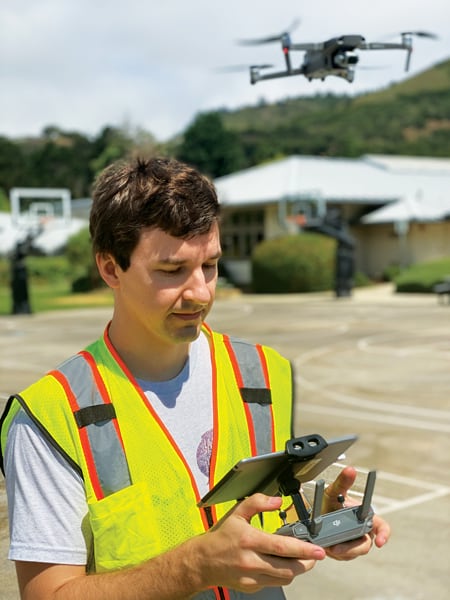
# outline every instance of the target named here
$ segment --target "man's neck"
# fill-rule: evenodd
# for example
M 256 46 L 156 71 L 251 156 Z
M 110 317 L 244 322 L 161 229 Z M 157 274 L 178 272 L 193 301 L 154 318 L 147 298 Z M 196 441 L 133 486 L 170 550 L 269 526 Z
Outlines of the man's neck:
M 152 340 L 132 335 L 128 332 L 118 331 L 113 319 L 108 332 L 110 341 L 121 358 L 134 377 L 149 381 L 166 381 L 174 378 L 180 373 L 184 366 L 189 354 L 190 343 L 168 344 L 156 343 Z

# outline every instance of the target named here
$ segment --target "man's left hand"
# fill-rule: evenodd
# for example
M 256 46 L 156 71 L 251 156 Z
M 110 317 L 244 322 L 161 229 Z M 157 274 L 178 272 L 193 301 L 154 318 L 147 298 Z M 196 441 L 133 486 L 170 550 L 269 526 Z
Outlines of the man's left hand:
M 367 554 L 374 543 L 379 549 L 386 544 L 389 538 L 391 533 L 389 524 L 376 514 L 373 519 L 373 527 L 371 532 L 358 539 L 338 544 L 325 549 L 328 556 L 341 561 L 351 560 L 359 556 Z M 353 467 L 345 467 L 333 483 L 326 488 L 324 494 L 324 502 L 322 512 L 326 513 L 343 508 L 342 497 L 346 507 L 358 505 L 358 503 L 347 496 L 348 492 L 354 483 L 357 473 Z

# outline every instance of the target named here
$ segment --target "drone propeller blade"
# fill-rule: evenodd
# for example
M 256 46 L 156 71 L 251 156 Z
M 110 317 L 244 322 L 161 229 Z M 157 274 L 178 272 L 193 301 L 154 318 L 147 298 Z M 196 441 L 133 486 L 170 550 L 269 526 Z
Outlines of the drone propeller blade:
M 220 73 L 224 73 L 241 72 L 246 70 L 249 68 L 248 65 L 242 65 L 231 65 L 220 67 L 215 68 L 213 72 Z
M 254 69 L 261 70 L 270 68 L 274 68 L 274 65 L 272 64 L 261 64 L 259 65 L 250 65 L 249 69 Z
M 221 73 L 226 73 L 241 72 L 246 71 L 250 69 L 261 70 L 275 67 L 271 64 L 250 65 L 246 64 L 242 64 L 240 65 L 232 65 L 221 67 L 216 68 L 214 72 Z
M 271 36 L 263 38 L 256 39 L 238 40 L 238 44 L 248 46 L 258 45 L 262 45 L 268 43 L 276 42 L 280 40 L 280 35 L 275 35 L 277 36 Z
M 261 38 L 251 39 L 238 40 L 239 45 L 259 45 L 276 42 L 280 41 L 291 33 L 295 29 L 297 28 L 300 23 L 300 19 L 295 19 L 292 23 L 286 30 L 279 34 L 269 36 Z
M 438 39 L 437 35 L 431 32 L 423 31 L 409 31 L 407 32 L 402 32 L 401 34 L 402 36 L 406 35 L 410 35 L 419 37 L 423 37 L 433 39 Z

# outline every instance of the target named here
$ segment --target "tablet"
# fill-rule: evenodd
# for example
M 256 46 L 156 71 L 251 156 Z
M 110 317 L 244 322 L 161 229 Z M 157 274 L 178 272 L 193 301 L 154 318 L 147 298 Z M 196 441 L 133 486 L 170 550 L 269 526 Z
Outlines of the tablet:
M 356 435 L 352 434 L 330 440 L 326 442 L 319 436 L 323 443 L 316 446 L 317 451 L 309 449 L 307 458 L 293 456 L 286 451 L 265 454 L 240 460 L 198 503 L 198 507 L 204 507 L 232 500 L 239 500 L 258 492 L 272 496 L 279 495 L 279 486 L 278 479 L 282 473 L 291 468 L 295 478 L 301 483 L 313 480 L 325 469 L 338 459 L 357 439 Z

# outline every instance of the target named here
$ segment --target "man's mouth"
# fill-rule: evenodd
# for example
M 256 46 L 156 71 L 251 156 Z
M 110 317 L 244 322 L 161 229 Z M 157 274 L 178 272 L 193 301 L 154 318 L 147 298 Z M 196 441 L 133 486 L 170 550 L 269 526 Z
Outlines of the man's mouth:
M 200 311 L 192 312 L 181 312 L 173 313 L 175 317 L 185 321 L 197 321 L 197 320 L 202 318 L 203 314 L 203 310 L 198 310 Z

